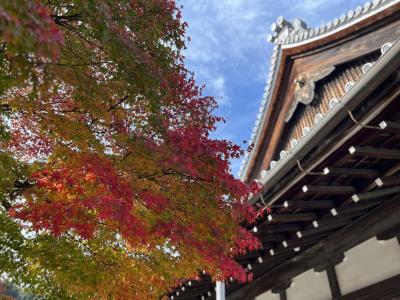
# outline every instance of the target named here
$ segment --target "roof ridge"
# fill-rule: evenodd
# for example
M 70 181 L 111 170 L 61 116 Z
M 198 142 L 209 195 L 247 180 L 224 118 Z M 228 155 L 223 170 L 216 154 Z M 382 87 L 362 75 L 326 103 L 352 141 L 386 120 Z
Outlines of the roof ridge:
M 318 27 L 309 28 L 306 23 L 306 22 L 296 17 L 292 22 L 287 21 L 283 16 L 278 16 L 277 21 L 271 24 L 271 33 L 267 35 L 267 40 L 276 44 L 289 45 L 305 42 L 328 35 L 360 21 L 368 16 L 376 13 L 400 1 L 398 0 L 374 0 L 371 2 L 369 1 L 365 2 L 363 6 L 359 5 L 354 9 L 349 10 L 346 14 L 342 14 L 339 18 L 335 18 Z

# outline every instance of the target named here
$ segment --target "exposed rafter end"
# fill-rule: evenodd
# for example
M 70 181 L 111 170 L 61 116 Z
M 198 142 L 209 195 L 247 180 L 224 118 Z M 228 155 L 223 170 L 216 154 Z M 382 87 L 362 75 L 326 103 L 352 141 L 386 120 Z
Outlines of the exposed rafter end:
M 400 124 L 399 122 L 383 121 L 380 124 L 379 122 L 379 127 L 383 130 L 396 134 L 400 134 Z
M 325 200 L 311 201 L 313 200 L 307 201 L 293 200 L 291 201 L 285 201 L 284 203 L 284 207 L 297 209 L 299 208 L 306 209 L 331 208 L 335 206 L 335 202 L 331 200 Z
M 367 146 L 363 147 L 355 146 L 351 146 L 348 150 L 351 155 L 357 155 L 361 156 L 368 157 L 383 159 L 400 159 L 400 150 L 392 149 L 388 149 L 371 147 Z
M 392 195 L 398 193 L 400 193 L 400 186 L 395 186 L 397 187 L 393 187 L 385 189 L 374 191 L 357 194 L 352 195 L 352 199 L 355 203 L 356 202 L 363 200 L 378 198 L 387 196 Z
M 378 171 L 374 169 L 367 169 L 347 168 L 343 168 L 325 167 L 323 171 L 325 175 L 341 176 L 350 177 L 361 177 L 372 178 L 380 175 L 379 174 Z
M 375 180 L 375 184 L 379 187 L 386 186 L 391 186 L 400 185 L 400 176 L 394 176 L 390 177 L 384 177 L 378 178 Z
M 351 186 L 320 186 L 308 185 L 304 185 L 301 190 L 305 193 L 329 194 L 336 195 L 351 194 L 355 192 L 355 188 Z
M 315 219 L 317 214 L 313 213 L 295 213 L 293 214 L 272 214 L 268 216 L 268 221 L 271 222 L 289 222 L 306 221 L 310 221 Z

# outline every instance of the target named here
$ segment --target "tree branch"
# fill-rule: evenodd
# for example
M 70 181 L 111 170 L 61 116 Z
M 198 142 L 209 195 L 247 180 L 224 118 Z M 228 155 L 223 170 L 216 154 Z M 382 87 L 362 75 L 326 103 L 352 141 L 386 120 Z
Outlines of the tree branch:
M 122 98 L 113 105 L 110 106 L 107 110 L 107 112 L 109 112 L 114 109 L 121 104 L 126 100 L 128 99 L 128 95 L 126 95 L 126 96 Z

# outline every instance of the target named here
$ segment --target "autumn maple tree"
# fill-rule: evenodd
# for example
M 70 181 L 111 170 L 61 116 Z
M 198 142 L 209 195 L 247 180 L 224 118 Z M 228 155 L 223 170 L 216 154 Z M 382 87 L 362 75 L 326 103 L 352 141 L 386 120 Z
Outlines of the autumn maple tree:
M 186 24 L 182 21 L 180 9 L 173 0 L 12 0 L 0 0 L 0 96 L 1 100 L 0 155 L 0 274 L 6 274 L 8 280 L 43 297 L 51 299 L 157 299 L 184 280 L 197 278 L 203 269 L 217 281 L 231 277 L 242 282 L 251 279 L 251 275 L 233 260 L 234 255 L 260 247 L 260 243 L 240 225 L 253 221 L 256 211 L 245 203 L 250 193 L 255 191 L 256 185 L 248 186 L 230 175 L 229 160 L 243 155 L 244 150 L 229 141 L 212 139 L 210 134 L 222 119 L 213 114 L 218 103 L 211 97 L 205 96 L 184 64 L 185 32 Z

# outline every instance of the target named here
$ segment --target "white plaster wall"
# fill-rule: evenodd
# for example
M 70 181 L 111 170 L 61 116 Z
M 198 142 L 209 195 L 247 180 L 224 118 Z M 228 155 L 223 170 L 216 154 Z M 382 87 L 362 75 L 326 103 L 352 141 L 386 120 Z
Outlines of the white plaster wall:
M 396 275 L 400 274 L 400 248 L 396 238 L 386 241 L 379 241 L 375 238 L 372 238 L 346 252 L 344 261 L 335 267 L 341 291 L 343 295 L 378 282 Z
M 255 300 L 279 300 L 280 298 L 279 299 L 279 294 L 272 294 L 271 291 L 267 291 L 269 292 L 266 292 L 256 297 Z
M 331 296 L 329 284 L 326 272 L 317 273 L 312 269 L 301 274 L 294 278 L 291 286 L 287 290 L 287 296 L 288 300 L 327 300 L 331 299 Z

